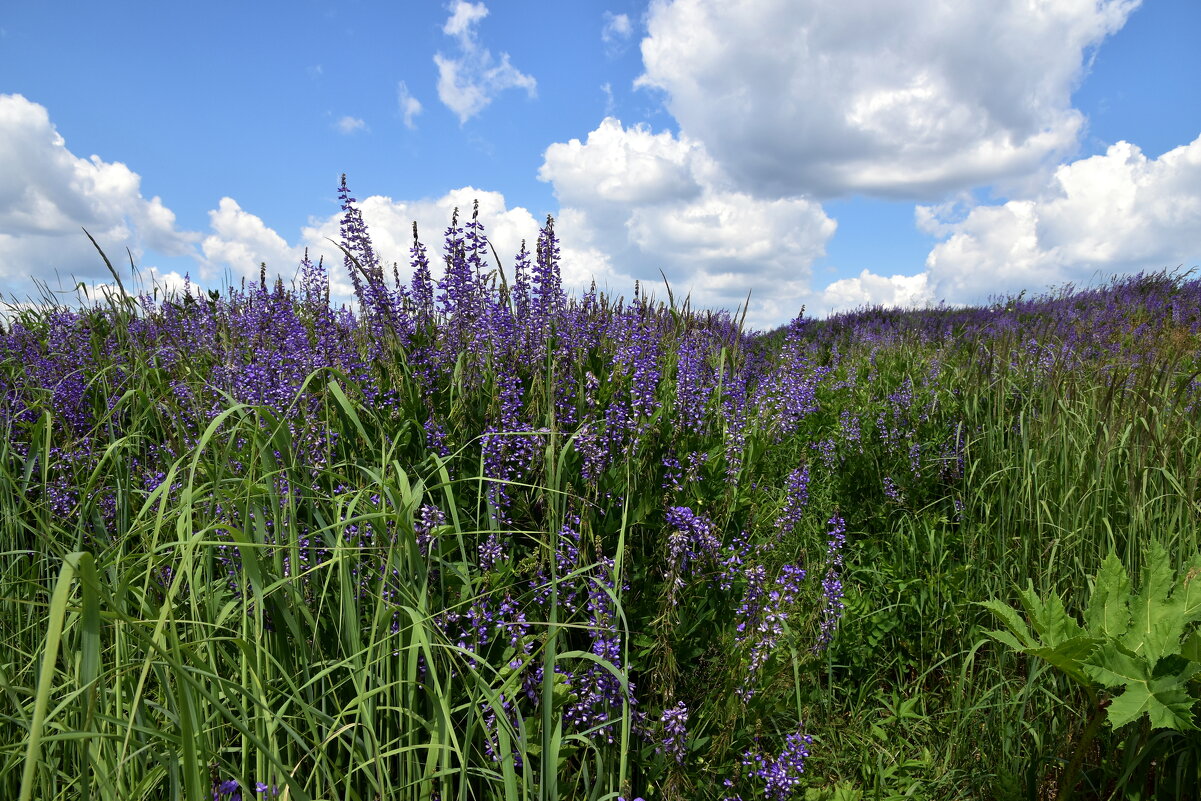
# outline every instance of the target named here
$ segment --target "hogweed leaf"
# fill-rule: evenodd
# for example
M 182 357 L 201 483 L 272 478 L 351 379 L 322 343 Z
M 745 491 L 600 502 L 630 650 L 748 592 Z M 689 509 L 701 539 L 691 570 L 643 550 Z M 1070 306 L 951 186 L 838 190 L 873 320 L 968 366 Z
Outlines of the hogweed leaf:
M 1038 643 L 1032 635 L 1029 628 L 1018 612 L 1010 606 L 998 600 L 993 599 L 979 603 L 993 613 L 1007 627 L 1008 631 L 992 631 L 986 632 L 989 636 L 1018 651 L 1024 651 L 1030 648 L 1037 647 Z
M 1201 631 L 1194 631 L 1190 637 L 1186 639 L 1181 648 L 1180 655 L 1184 658 L 1194 662 L 1201 663 Z
M 1131 653 L 1142 655 L 1152 665 L 1165 655 L 1178 652 L 1184 622 L 1179 613 L 1180 602 L 1173 603 L 1168 599 L 1172 588 L 1173 572 L 1166 549 L 1157 542 L 1152 541 L 1142 573 L 1142 586 L 1131 604 L 1131 626 L 1121 642 Z
M 1046 604 L 1026 604 L 1028 610 L 1032 609 L 1031 618 L 1035 621 L 1041 637 L 1036 639 L 1016 609 L 996 600 L 990 600 L 980 604 L 997 616 L 1008 630 L 995 630 L 984 632 L 991 638 L 1020 653 L 1041 658 L 1082 684 L 1090 685 L 1089 679 L 1082 671 L 1081 666 L 1098 644 L 1099 640 L 1085 636 L 1082 629 L 1067 617 L 1061 602 Z M 1066 636 L 1073 631 L 1076 636 Z M 1065 620 L 1073 625 L 1065 625 Z
M 1021 595 L 1033 628 L 1045 646 L 1054 647 L 1071 640 L 1086 635 L 1084 630 L 1066 611 L 1061 596 L 1051 594 L 1045 602 L 1038 596 L 1031 581 Z
M 1019 653 L 1027 653 L 1028 648 L 1017 640 L 1012 634 L 1006 631 L 996 630 L 990 630 L 983 633 L 989 637 L 999 642 L 1013 650 Z
M 1173 594 L 1173 599 L 1180 602 L 1180 614 L 1187 624 L 1201 621 L 1201 552 L 1189 562 L 1181 572 L 1181 582 Z
M 1130 622 L 1129 597 L 1130 581 L 1122 562 L 1112 551 L 1105 559 L 1095 581 L 1092 594 L 1084 617 L 1090 636 L 1104 638 L 1118 638 L 1126 633 Z
M 1201 665 L 1181 658 L 1177 669 L 1154 676 L 1150 663 L 1144 658 L 1128 651 L 1120 644 L 1109 642 L 1098 648 L 1083 671 L 1108 688 L 1122 688 L 1122 692 L 1114 697 L 1109 706 L 1107 716 L 1111 725 L 1116 729 L 1136 720 L 1146 713 L 1150 719 L 1153 728 L 1168 728 L 1180 731 L 1193 730 L 1192 707 L 1196 700 L 1188 691 L 1187 681 L 1201 669 Z
M 1092 684 L 1083 669 L 1085 662 L 1095 650 L 1101 641 L 1093 638 L 1081 636 L 1066 640 L 1053 647 L 1029 648 L 1026 653 L 1040 658 L 1059 669 L 1066 675 L 1087 687 Z

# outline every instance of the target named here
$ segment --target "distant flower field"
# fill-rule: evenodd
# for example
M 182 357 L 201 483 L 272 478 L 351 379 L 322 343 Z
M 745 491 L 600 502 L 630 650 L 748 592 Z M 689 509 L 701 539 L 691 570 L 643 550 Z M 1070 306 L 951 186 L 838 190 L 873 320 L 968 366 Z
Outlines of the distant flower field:
M 516 799 L 772 799 L 1196 798 L 1201 782 L 1201 633 L 1201 367 L 1201 281 L 1186 275 L 1146 275 L 979 307 L 905 312 L 873 308 L 765 332 L 744 331 L 737 314 L 696 310 L 665 288 L 665 302 L 638 286 L 630 299 L 563 292 L 553 219 L 508 267 L 495 259 L 478 216 L 453 217 L 434 265 L 415 228 L 408 282 L 378 256 L 344 180 L 342 244 L 359 307 L 331 309 L 326 265 L 304 259 L 298 286 L 267 279 L 218 293 L 112 295 L 84 310 L 47 304 L 13 313 L 0 334 L 0 797 L 23 801 L 144 799 L 346 801 Z M 1113 677 L 1140 658 L 1147 675 Z

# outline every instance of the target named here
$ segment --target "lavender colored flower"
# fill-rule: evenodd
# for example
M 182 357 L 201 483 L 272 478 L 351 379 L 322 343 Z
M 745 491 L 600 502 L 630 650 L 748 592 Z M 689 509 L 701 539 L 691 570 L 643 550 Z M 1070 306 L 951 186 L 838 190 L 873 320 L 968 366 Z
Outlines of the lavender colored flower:
M 686 727 L 689 716 L 688 709 L 684 702 L 678 702 L 675 706 L 664 710 L 661 721 L 663 730 L 662 738 L 656 749 L 660 753 L 666 754 L 670 758 L 674 758 L 678 764 L 683 764 L 684 759 L 687 748 L 687 736 Z
M 773 801 L 788 801 L 799 787 L 804 769 L 804 761 L 810 754 L 809 748 L 812 743 L 812 737 L 798 732 L 787 736 L 783 749 L 776 757 L 770 757 L 758 752 L 747 751 L 743 757 L 742 764 L 752 769 L 749 774 L 764 781 L 763 798 Z
M 785 504 L 777 520 L 777 524 L 782 534 L 790 534 L 801 519 L 805 507 L 808 501 L 808 489 L 810 477 L 809 467 L 807 464 L 790 472 L 786 480 L 785 495 Z
M 829 521 L 827 556 L 827 569 L 822 581 L 823 598 L 822 603 L 822 612 L 818 640 L 814 650 L 821 650 L 827 647 L 832 640 L 845 608 L 843 587 L 841 580 L 841 569 L 843 565 L 843 552 L 845 545 L 845 521 L 835 514 Z
M 784 565 L 774 585 L 769 588 L 766 579 L 766 568 L 760 564 L 746 570 L 747 585 L 742 602 L 735 612 L 736 626 L 735 646 L 747 651 L 748 666 L 743 683 L 735 692 L 745 704 L 756 694 L 755 684 L 762 669 L 784 634 L 784 626 L 791 614 L 806 574 L 806 570 L 790 565 Z
M 677 604 L 676 592 L 684 583 L 684 577 L 696 562 L 715 561 L 722 546 L 714 525 L 709 519 L 694 512 L 689 508 L 676 506 L 668 509 L 665 516 L 666 522 L 673 530 L 668 536 L 668 563 L 667 576 L 669 580 L 668 594 L 671 605 Z
M 901 491 L 891 477 L 885 476 L 883 479 L 883 492 L 890 499 L 899 501 L 901 498 Z

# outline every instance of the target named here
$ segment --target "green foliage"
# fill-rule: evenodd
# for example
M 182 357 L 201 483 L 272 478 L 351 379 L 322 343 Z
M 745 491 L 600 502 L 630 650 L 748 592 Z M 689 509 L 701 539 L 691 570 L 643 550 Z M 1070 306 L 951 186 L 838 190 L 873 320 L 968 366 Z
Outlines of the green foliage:
M 1019 596 L 1030 623 L 1028 627 L 1017 609 L 994 599 L 983 603 L 1006 627 L 987 634 L 1016 652 L 1041 658 L 1084 687 L 1093 698 L 1108 695 L 1108 722 L 1117 729 L 1146 716 L 1152 727 L 1183 731 L 1195 729 L 1193 709 L 1201 695 L 1192 680 L 1201 670 L 1197 647 L 1201 612 L 1201 554 L 1197 555 L 1175 576 L 1166 549 L 1155 542 L 1149 547 L 1138 593 L 1131 593 L 1128 572 L 1114 553 L 1107 556 L 1097 577 L 1081 624 L 1068 612 L 1058 594 L 1042 600 L 1030 584 Z

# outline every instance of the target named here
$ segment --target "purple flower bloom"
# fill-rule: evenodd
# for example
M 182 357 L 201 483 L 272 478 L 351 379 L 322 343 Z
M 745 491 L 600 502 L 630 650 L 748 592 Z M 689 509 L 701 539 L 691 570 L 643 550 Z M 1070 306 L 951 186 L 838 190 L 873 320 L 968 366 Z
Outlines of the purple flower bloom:
M 798 732 L 788 736 L 780 753 L 773 758 L 757 752 L 746 751 L 741 762 L 752 769 L 749 774 L 764 781 L 763 797 L 772 801 L 788 801 L 799 786 L 804 769 L 804 759 L 809 756 L 809 747 L 812 743 L 812 737 Z
M 777 520 L 777 525 L 783 534 L 791 533 L 800 520 L 808 500 L 808 488 L 810 477 L 808 464 L 794 470 L 788 475 L 786 482 L 786 490 L 785 505 Z
M 883 479 L 883 490 L 885 495 L 892 500 L 901 500 L 901 492 L 891 477 L 885 476 Z
M 756 694 L 755 684 L 762 669 L 784 634 L 784 625 L 791 614 L 806 574 L 805 570 L 791 565 L 783 566 L 774 586 L 770 590 L 766 583 L 766 568 L 762 565 L 756 565 L 746 571 L 748 583 L 742 602 L 735 612 L 736 626 L 736 647 L 748 649 L 748 666 L 742 685 L 734 691 L 745 704 Z
M 656 750 L 676 760 L 677 764 L 683 764 L 687 746 L 686 733 L 686 726 L 689 715 L 688 709 L 684 702 L 677 702 L 676 706 L 664 710 L 662 717 L 663 736 Z
M 831 642 L 845 608 L 843 588 L 840 575 L 843 562 L 843 551 L 845 544 L 845 523 L 841 517 L 835 515 L 829 521 L 827 557 L 828 564 L 826 573 L 822 581 L 823 598 L 822 615 L 818 639 L 815 650 L 822 650 Z

